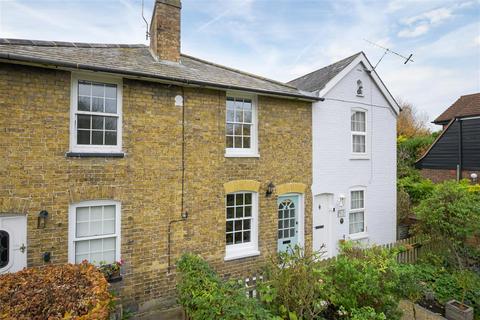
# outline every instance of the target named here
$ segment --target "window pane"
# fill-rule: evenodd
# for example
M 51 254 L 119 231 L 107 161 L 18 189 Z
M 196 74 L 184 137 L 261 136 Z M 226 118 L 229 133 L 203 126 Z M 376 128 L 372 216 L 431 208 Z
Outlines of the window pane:
M 242 243 L 242 232 L 236 232 L 234 235 L 235 244 L 240 243 Z
M 235 210 L 236 214 L 235 215 L 236 218 L 240 218 L 243 217 L 243 209 L 245 208 L 241 207 L 236 207 Z
M 227 221 L 226 224 L 226 232 L 232 232 L 233 230 L 233 221 Z
M 352 113 L 351 129 L 352 131 L 361 132 L 365 132 L 366 128 L 365 123 L 365 112 L 364 112 L 357 111 Z
M 252 194 L 250 193 L 245 193 L 244 196 L 244 201 L 245 205 L 253 204 L 252 203 Z
M 78 110 L 83 111 L 90 111 L 90 104 L 91 100 L 90 96 L 79 96 L 78 99 Z
M 227 136 L 226 139 L 226 147 L 228 148 L 232 148 L 234 147 L 233 142 L 233 136 Z
M 249 242 L 250 240 L 250 231 L 247 231 L 243 232 L 243 242 Z
M 235 208 L 227 208 L 227 219 L 231 219 L 235 216 L 234 215 Z
M 227 206 L 233 206 L 234 204 L 235 195 L 233 194 L 228 194 L 227 197 Z
M 92 111 L 95 112 L 104 112 L 104 98 L 92 97 Z
M 350 213 L 349 220 L 350 218 L 349 227 L 349 233 L 352 234 L 362 232 L 364 231 L 364 212 L 353 212 L 355 213 Z
M 81 95 L 86 96 L 90 96 L 91 94 L 91 86 L 90 82 L 83 81 L 79 81 L 78 84 L 78 94 Z
M 92 131 L 92 144 L 95 145 L 103 145 L 103 131 Z
M 113 117 L 104 117 L 105 125 L 105 130 L 116 130 L 117 128 L 117 118 Z
M 250 217 L 251 215 L 251 210 L 252 210 L 251 206 L 246 206 L 244 209 L 244 216 L 246 217 Z
M 84 222 L 89 221 L 89 207 L 78 207 L 76 210 L 76 221 L 79 222 Z
M 104 84 L 93 83 L 92 86 L 92 96 L 98 97 L 102 97 L 102 99 L 105 95 L 105 93 Z
M 90 131 L 82 130 L 77 130 L 77 144 L 81 144 L 88 145 L 90 144 Z
M 229 110 L 231 109 L 227 109 L 227 122 L 233 122 L 234 120 L 234 111 L 233 109 Z
M 89 226 L 89 222 L 77 222 L 76 227 L 76 237 L 85 237 L 90 235 Z
M 79 115 L 77 116 L 78 122 L 77 127 L 81 129 L 90 129 L 91 127 L 91 116 L 85 115 Z
M 234 125 L 234 135 L 237 136 L 241 136 L 242 134 L 242 125 Z
M 226 235 L 226 241 L 227 245 L 233 244 L 233 234 L 231 233 L 227 234 Z
M 103 223 L 103 230 L 102 234 L 111 234 L 115 233 L 115 221 L 113 220 L 105 220 Z
M 240 137 L 235 137 L 234 140 L 234 148 L 242 148 L 242 138 Z
M 243 148 L 250 148 L 250 137 L 244 137 L 243 140 Z
M 102 129 L 103 131 L 103 125 L 104 117 L 98 116 L 92 116 L 92 128 L 95 129 Z
M 249 230 L 250 228 L 250 221 L 252 220 L 248 219 L 243 220 L 244 224 L 243 225 L 243 229 L 245 230 Z
M 104 219 L 115 219 L 115 209 L 116 209 L 115 205 L 110 205 L 108 206 L 104 206 Z
M 243 205 L 244 203 L 244 195 L 243 193 L 239 193 L 235 195 L 236 200 L 235 203 L 237 205 Z
M 116 94 L 117 96 L 116 89 L 116 85 L 112 85 L 108 84 L 109 85 L 105 85 L 105 97 L 107 98 L 111 98 L 116 99 Z
M 107 239 L 103 239 L 103 249 L 106 250 L 115 250 L 115 238 L 105 238 Z
M 90 234 L 88 235 L 93 236 L 102 235 L 103 233 L 102 226 L 102 222 L 100 221 L 90 222 Z
M 232 124 L 227 124 L 226 127 L 226 134 L 229 135 L 233 135 L 233 129 L 234 125 Z
M 101 206 L 95 206 L 90 208 L 91 212 L 90 217 L 91 220 L 101 221 L 102 220 L 103 212 L 103 207 Z
M 243 135 L 246 136 L 250 136 L 251 134 L 251 125 L 250 125 L 246 124 L 248 125 L 243 125 Z
M 106 132 L 105 135 L 105 145 L 116 145 L 117 143 L 117 133 L 115 132 Z
M 105 99 L 105 112 L 110 113 L 117 113 L 117 111 L 116 100 L 112 99 Z

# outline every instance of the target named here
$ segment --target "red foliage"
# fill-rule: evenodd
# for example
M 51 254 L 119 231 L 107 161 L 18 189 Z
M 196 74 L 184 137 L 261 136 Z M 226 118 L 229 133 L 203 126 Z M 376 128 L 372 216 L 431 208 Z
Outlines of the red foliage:
M 76 265 L 71 264 L 31 268 L 15 273 L 0 275 L 0 319 L 30 319 L 34 320 L 47 319 L 51 320 L 58 319 L 99 320 L 108 319 L 111 305 L 113 299 L 108 290 L 108 284 L 103 275 L 93 265 L 86 263 Z

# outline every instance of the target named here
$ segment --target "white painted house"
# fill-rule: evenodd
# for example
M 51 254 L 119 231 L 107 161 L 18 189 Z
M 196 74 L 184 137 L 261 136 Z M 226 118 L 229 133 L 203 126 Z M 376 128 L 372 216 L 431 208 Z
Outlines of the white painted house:
M 324 243 L 324 250 L 329 257 L 335 255 L 338 251 L 339 240 L 346 239 L 358 240 L 368 244 L 381 244 L 394 242 L 396 238 L 396 121 L 400 108 L 373 68 L 363 52 L 354 55 L 294 80 L 288 83 L 302 90 L 314 93 L 325 99 L 313 104 L 313 182 L 312 189 L 314 202 L 313 207 L 313 248 L 318 251 Z

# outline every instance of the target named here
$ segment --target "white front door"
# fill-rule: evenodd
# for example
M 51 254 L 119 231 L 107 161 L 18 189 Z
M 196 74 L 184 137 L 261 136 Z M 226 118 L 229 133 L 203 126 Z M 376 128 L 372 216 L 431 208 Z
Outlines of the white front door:
M 313 250 L 323 252 L 322 258 L 327 258 L 332 256 L 333 252 L 332 234 L 333 208 L 333 194 L 325 193 L 324 194 L 316 195 L 314 199 L 313 218 Z
M 27 233 L 27 220 L 25 216 L 6 215 L 8 216 L 0 216 L 0 274 L 10 272 L 14 272 L 19 271 L 26 267 L 27 261 L 26 239 Z

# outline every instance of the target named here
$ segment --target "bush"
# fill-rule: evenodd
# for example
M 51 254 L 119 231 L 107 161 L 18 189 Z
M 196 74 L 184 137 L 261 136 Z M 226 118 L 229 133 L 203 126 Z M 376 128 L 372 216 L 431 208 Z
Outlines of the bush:
M 457 183 L 453 181 L 448 181 L 437 185 L 434 192 L 421 202 L 414 210 L 419 220 L 415 229 L 417 234 L 426 235 L 434 239 L 441 239 L 442 243 L 448 247 L 449 251 L 442 249 L 437 253 L 442 253 L 451 265 L 457 268 L 461 268 L 470 264 L 470 259 L 478 254 L 478 249 L 469 245 L 468 239 L 473 237 L 479 233 L 480 227 L 480 196 L 476 193 L 468 191 L 468 187 L 463 183 Z M 448 259 L 451 257 L 455 259 Z
M 412 171 L 414 171 L 413 167 L 417 159 L 424 154 L 424 153 L 434 141 L 437 135 L 435 132 L 434 134 L 417 136 L 409 138 L 401 136 L 397 138 L 397 174 L 399 178 L 411 175 Z
M 386 250 L 376 247 L 365 250 L 353 247 L 351 243 L 346 243 L 338 257 L 330 264 L 326 267 L 325 291 L 329 301 L 338 308 L 342 307 L 349 312 L 366 307 L 371 307 L 378 314 L 383 314 L 389 319 L 399 319 L 400 313 L 398 309 L 397 289 L 400 280 L 396 271 L 397 262 L 396 259 L 396 252 Z
M 108 284 L 103 275 L 93 265 L 86 263 L 76 265 L 72 264 L 25 269 L 21 272 L 0 275 L 0 319 L 85 319 L 108 319 L 113 300 L 112 296 L 108 291 Z
M 261 300 L 268 309 L 284 318 L 293 317 L 297 317 L 300 319 L 317 319 L 319 315 L 324 311 L 326 306 L 325 299 L 322 299 L 324 291 L 324 276 L 322 268 L 317 262 L 319 258 L 319 254 L 313 254 L 305 253 L 304 250 L 297 246 L 287 253 L 280 253 L 278 259 L 274 258 L 265 266 L 264 275 L 267 280 L 261 283 L 258 287 Z
M 275 319 L 272 315 L 260 305 L 256 299 L 251 299 L 247 297 L 244 289 L 238 282 L 230 281 L 226 282 L 222 281 L 209 265 L 203 259 L 196 255 L 190 254 L 184 254 L 178 262 L 178 268 L 180 272 L 180 277 L 177 284 L 178 300 L 185 310 L 188 316 L 194 320 L 206 320 L 223 319 L 227 320 L 254 319 Z
M 409 194 L 407 193 L 403 187 L 399 187 L 397 191 L 397 221 L 399 224 L 408 220 L 409 216 L 413 214 L 413 210 Z
M 413 205 L 417 205 L 421 201 L 430 196 L 433 192 L 435 188 L 435 184 L 431 180 L 422 178 L 419 173 L 416 171 L 408 176 L 398 179 L 398 188 L 407 192 L 411 201 Z

